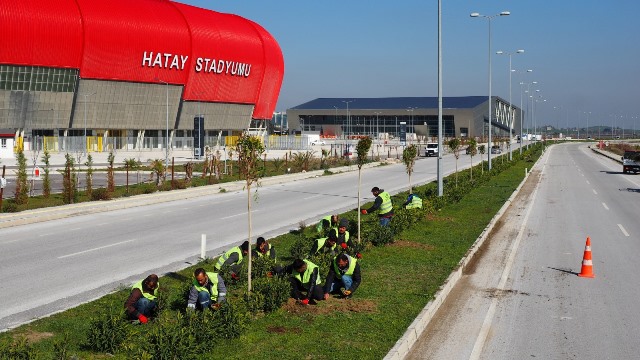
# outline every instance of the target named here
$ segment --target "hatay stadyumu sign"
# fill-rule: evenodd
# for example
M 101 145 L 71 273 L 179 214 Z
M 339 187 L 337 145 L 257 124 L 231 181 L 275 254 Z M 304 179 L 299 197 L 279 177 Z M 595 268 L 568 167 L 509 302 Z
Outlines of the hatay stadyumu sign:
M 251 64 L 227 60 L 198 57 L 195 62 L 195 72 L 221 74 L 244 77 L 249 77 L 251 70 Z M 189 57 L 188 55 L 175 54 L 159 52 L 149 52 L 145 51 L 142 57 L 142 67 L 184 70 Z

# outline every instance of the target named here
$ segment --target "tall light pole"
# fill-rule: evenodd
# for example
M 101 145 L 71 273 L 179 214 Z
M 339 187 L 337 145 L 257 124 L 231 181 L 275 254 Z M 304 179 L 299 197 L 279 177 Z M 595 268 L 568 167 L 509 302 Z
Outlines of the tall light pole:
M 536 84 L 538 83 L 534 81 L 530 83 L 520 82 L 521 88 L 520 110 L 520 148 L 519 146 L 520 156 L 522 153 L 522 148 L 524 143 L 523 134 L 523 85 L 527 85 L 527 89 L 526 93 L 530 92 L 529 91 L 529 86 L 532 84 Z M 531 72 L 534 70 L 527 70 L 527 72 Z M 527 98 L 527 108 L 529 103 Z M 528 116 L 528 111 L 527 114 Z
M 347 113 L 347 120 L 346 133 L 348 137 L 348 133 L 350 125 L 350 120 L 349 107 L 349 103 L 356 101 L 354 100 L 344 100 L 341 102 L 346 103 Z
M 491 93 L 492 83 L 491 78 L 492 80 L 491 51 L 491 20 L 496 17 L 501 16 L 506 16 L 510 15 L 510 11 L 502 11 L 501 13 L 489 16 L 480 14 L 476 12 L 470 14 L 470 16 L 475 18 L 477 17 L 484 18 L 488 20 L 488 54 L 489 58 L 488 63 L 488 93 L 489 118 L 488 139 L 488 143 L 489 151 L 487 151 L 488 157 L 488 168 L 490 171 L 492 167 L 491 158 L 491 138 L 492 116 L 492 98 Z
M 587 126 L 586 130 L 587 134 L 586 133 L 587 137 L 587 141 L 589 138 L 589 117 L 591 113 L 592 112 L 584 112 L 587 116 L 586 124 Z
M 442 1 L 438 0 L 438 148 L 437 171 L 438 196 L 443 197 L 443 171 L 442 167 L 443 129 L 443 104 L 442 81 L 442 7 Z
M 92 92 L 94 93 L 86 94 L 81 94 L 84 98 L 84 138 L 83 153 L 87 148 L 87 122 L 86 124 L 87 118 L 87 99 L 88 97 L 96 94 L 96 92 Z
M 509 160 L 512 160 L 512 152 L 511 148 L 512 144 L 512 125 L 513 121 L 512 100 L 512 75 L 511 77 L 512 71 L 512 55 L 517 54 L 524 53 L 524 49 L 520 49 L 515 52 L 510 52 L 506 53 L 502 51 L 498 51 L 495 53 L 499 55 L 503 54 L 509 56 L 509 112 L 508 116 L 509 126 Z
M 410 112 L 410 126 L 413 126 L 413 129 L 414 134 L 415 132 L 415 125 L 414 127 L 413 124 L 413 114 L 414 110 L 418 107 L 408 107 L 407 110 L 408 111 Z

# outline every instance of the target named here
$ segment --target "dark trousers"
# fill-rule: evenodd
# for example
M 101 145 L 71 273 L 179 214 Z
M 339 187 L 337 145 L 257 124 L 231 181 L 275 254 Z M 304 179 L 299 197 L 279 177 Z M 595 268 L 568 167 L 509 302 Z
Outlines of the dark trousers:
M 294 278 L 290 278 L 291 288 L 292 286 L 291 293 L 291 297 L 297 300 L 303 299 L 324 300 L 324 294 L 322 286 L 318 285 L 314 286 L 311 293 L 306 289 L 302 285 L 298 280 Z

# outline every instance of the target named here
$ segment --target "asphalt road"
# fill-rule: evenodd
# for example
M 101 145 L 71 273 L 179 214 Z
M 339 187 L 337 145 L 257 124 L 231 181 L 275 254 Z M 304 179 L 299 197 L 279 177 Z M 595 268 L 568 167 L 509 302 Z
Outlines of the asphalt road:
M 6 329 L 79 304 L 104 295 L 121 286 L 127 286 L 152 272 L 162 274 L 184 268 L 196 262 L 200 254 L 201 233 L 207 236 L 207 256 L 216 256 L 229 247 L 245 240 L 248 232 L 247 217 L 247 195 L 245 191 L 219 193 L 218 187 L 212 186 L 210 195 L 194 199 L 182 200 L 101 213 L 96 213 L 22 226 L 0 229 L 0 329 Z M 357 204 L 357 171 L 262 187 L 257 191 L 258 200 L 252 203 L 253 237 L 264 236 L 268 238 L 297 228 L 299 222 L 316 223 L 322 216 L 355 208 Z M 375 185 L 393 193 L 406 189 L 409 181 L 403 164 L 373 167 L 363 171 L 362 188 L 365 201 L 372 200 L 370 189 Z M 413 185 L 435 180 L 437 158 L 422 158 L 417 161 L 413 178 Z M 455 158 L 448 154 L 443 161 L 445 174 L 455 170 Z M 470 163 L 468 156 L 462 154 L 458 164 L 460 170 Z M 474 161 L 479 162 L 481 157 L 475 156 Z
M 640 250 L 638 239 L 640 235 L 640 176 L 622 174 L 621 164 L 595 154 L 584 144 L 561 144 L 550 149 L 506 214 L 501 226 L 493 235 L 477 263 L 468 270 L 410 353 L 408 359 L 626 359 L 637 358 L 640 351 L 640 316 L 638 301 L 640 290 L 636 285 L 640 266 L 636 257 Z M 587 236 L 591 241 L 595 279 L 579 277 Z

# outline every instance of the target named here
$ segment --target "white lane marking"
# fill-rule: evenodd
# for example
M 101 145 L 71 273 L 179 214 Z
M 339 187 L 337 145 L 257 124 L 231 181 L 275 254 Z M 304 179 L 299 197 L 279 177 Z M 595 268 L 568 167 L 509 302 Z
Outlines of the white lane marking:
M 101 223 L 99 224 L 95 225 L 97 226 L 102 226 L 109 225 L 109 223 Z
M 530 203 L 517 236 L 512 246 L 509 256 L 497 287 L 498 290 L 503 290 L 507 281 L 512 266 L 514 262 L 516 253 L 528 222 L 529 217 L 535 201 L 540 182 L 543 176 L 540 176 L 537 183 L 534 191 L 530 198 L 534 199 Z M 480 331 L 474 345 L 472 352 L 469 357 L 470 360 L 478 360 L 480 357 L 487 339 L 489 331 L 492 326 L 492 322 L 495 315 L 498 300 L 495 296 L 491 301 L 491 303 L 484 320 Z M 546 162 L 543 166 L 542 173 L 544 173 Z
M 69 230 L 71 231 L 80 230 L 83 228 L 79 227 L 81 228 L 73 228 Z
M 132 240 L 128 240 L 104 246 L 86 250 L 58 257 L 58 259 L 61 259 L 78 255 L 107 248 L 127 243 L 135 241 L 137 239 L 130 239 Z
M 207 204 L 200 204 L 202 205 L 198 205 L 198 207 L 203 207 L 209 205 Z
M 595 189 L 592 189 L 593 192 L 596 196 L 598 194 Z
M 247 213 L 248 212 L 244 212 L 242 213 L 233 215 L 221 218 L 219 219 L 222 220 L 227 219 L 239 216 L 246 215 Z M 253 210 L 252 213 L 255 213 L 256 212 L 260 210 Z
M 609 210 L 608 206 L 604 203 L 602 203 L 603 207 L 607 210 Z
M 168 211 L 164 211 L 161 213 L 166 214 L 174 212 L 174 210 L 166 210 Z
M 617 224 L 620 229 L 625 236 L 627 237 L 631 236 L 629 234 L 622 225 L 623 224 Z
M 149 217 L 153 215 L 151 214 L 147 214 L 143 215 L 143 217 Z
M 308 197 L 301 199 L 304 200 L 312 199 L 315 198 L 320 197 L 323 195 L 316 195 Z
M 589 184 L 591 183 L 587 180 L 586 183 Z
M 51 233 L 45 233 L 47 234 L 41 234 L 37 236 L 39 237 L 43 237 L 51 235 Z

